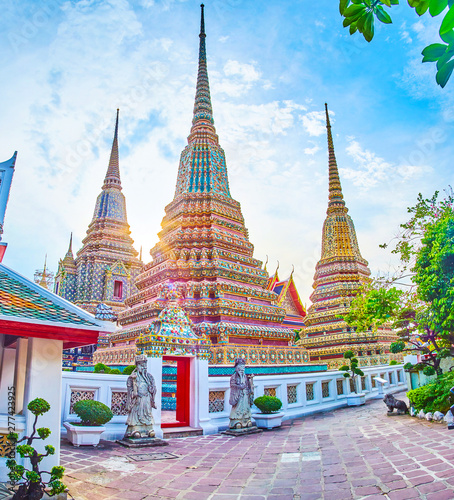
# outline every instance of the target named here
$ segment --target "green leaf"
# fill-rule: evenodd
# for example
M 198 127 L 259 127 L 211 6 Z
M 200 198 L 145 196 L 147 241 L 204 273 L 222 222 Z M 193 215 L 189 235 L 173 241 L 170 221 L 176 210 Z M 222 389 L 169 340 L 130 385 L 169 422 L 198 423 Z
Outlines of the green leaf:
M 368 12 L 364 12 L 359 18 L 356 22 L 356 27 L 362 34 L 364 26 L 368 16 Z
M 388 6 L 389 7 L 391 7 L 391 0 L 380 0 L 381 2 L 382 3 Z
M 446 8 L 448 4 L 448 0 L 430 0 L 430 4 L 429 11 L 431 16 L 434 17 L 440 14 Z
M 444 44 L 434 43 L 424 48 L 422 52 L 423 57 L 423 61 L 421 62 L 432 62 L 437 61 L 445 52 L 447 47 L 448 46 Z
M 350 35 L 352 35 L 356 32 L 358 28 L 357 29 L 357 24 L 358 23 L 354 22 L 350 25 L 349 31 L 350 33 Z
M 450 60 L 454 54 L 454 44 L 451 44 L 445 52 L 439 59 L 437 62 L 437 70 L 438 70 Z M 442 307 L 443 302 L 444 301 L 440 301 L 440 309 L 444 309 L 443 305 Z
M 345 10 L 347 7 L 349 3 L 349 0 L 340 0 L 339 5 L 339 11 L 341 15 L 344 15 Z
M 344 17 L 350 17 L 355 15 L 362 11 L 366 8 L 364 5 L 351 5 L 345 10 L 344 15 Z
M 454 60 L 452 60 L 446 64 L 441 68 L 438 71 L 436 75 L 436 80 L 439 85 L 443 88 L 444 88 L 450 77 L 453 71 L 454 67 Z
M 454 27 L 454 6 L 452 6 L 447 13 L 444 18 L 441 24 L 439 32 L 440 36 L 445 33 L 452 31 Z
M 377 7 L 375 11 L 375 13 L 378 19 L 383 23 L 387 24 L 391 24 L 392 22 L 392 20 L 388 13 L 381 7 Z
M 428 10 L 430 2 L 430 0 L 425 0 L 420 2 L 419 7 L 418 5 L 415 9 L 418 15 L 421 16 Z
M 374 36 L 374 16 L 372 12 L 369 12 L 367 15 L 366 21 L 365 21 L 363 30 L 362 32 L 367 42 L 371 42 Z

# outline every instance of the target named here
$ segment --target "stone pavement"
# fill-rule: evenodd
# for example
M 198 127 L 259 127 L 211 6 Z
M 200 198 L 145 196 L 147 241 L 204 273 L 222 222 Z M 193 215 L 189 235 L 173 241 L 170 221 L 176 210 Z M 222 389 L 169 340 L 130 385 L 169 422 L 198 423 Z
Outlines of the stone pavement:
M 446 425 L 424 421 L 406 416 L 387 417 L 383 401 L 372 401 L 359 408 L 345 408 L 284 423 L 282 428 L 239 438 L 222 435 L 190 437 L 170 440 L 170 445 L 164 448 L 127 449 L 105 441 L 97 448 L 74 448 L 66 442 L 62 446 L 62 464 L 66 466 L 65 482 L 75 500 L 131 499 L 136 500 L 168 499 L 217 500 L 287 500 L 332 500 L 364 499 L 371 500 L 410 500 L 415 499 L 438 500 L 454 500 L 454 431 L 448 431 Z M 171 453 L 178 457 L 156 460 L 142 455 L 151 453 Z

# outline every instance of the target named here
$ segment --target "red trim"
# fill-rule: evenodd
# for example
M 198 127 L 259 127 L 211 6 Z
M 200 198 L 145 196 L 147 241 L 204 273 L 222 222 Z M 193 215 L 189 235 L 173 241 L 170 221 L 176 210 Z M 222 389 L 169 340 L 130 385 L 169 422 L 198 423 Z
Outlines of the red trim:
M 24 337 L 44 338 L 48 339 L 63 340 L 63 348 L 74 348 L 97 343 L 99 331 L 88 330 L 75 328 L 71 328 L 60 326 L 43 325 L 34 323 L 25 323 L 17 321 L 0 320 L 0 333 L 10 335 L 14 335 Z
M 164 423 L 160 424 L 162 428 L 181 427 L 189 426 L 190 414 L 190 365 L 191 359 L 187 357 L 167 356 L 163 356 L 163 361 L 167 361 L 171 360 L 177 362 L 176 412 L 176 422 Z

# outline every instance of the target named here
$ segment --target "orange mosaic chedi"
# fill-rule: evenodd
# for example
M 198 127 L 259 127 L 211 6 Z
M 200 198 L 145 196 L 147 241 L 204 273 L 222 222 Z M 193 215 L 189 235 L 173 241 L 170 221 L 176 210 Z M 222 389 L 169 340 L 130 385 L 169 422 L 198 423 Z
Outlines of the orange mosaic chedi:
M 119 314 L 118 319 L 123 328 L 109 337 L 110 346 L 95 352 L 94 361 L 121 365 L 132 361 L 137 337 L 149 334 L 153 321 L 172 299 L 187 312 L 193 323 L 195 333 L 210 339 L 212 343 L 210 363 L 232 363 L 237 356 L 245 358 L 247 363 L 300 363 L 309 361 L 306 350 L 293 344 L 295 323 L 302 327 L 301 314 L 293 324 L 284 324 L 287 313 L 286 308 L 278 304 L 278 295 L 267 287 L 269 277 L 261 262 L 253 257 L 253 246 L 249 240 L 240 205 L 230 194 L 225 156 L 214 126 L 206 59 L 204 14 L 202 5 L 198 73 L 192 125 L 187 145 L 181 154 L 174 199 L 166 208 L 158 243 L 151 250 L 152 261 L 145 266 L 134 282 L 138 291 L 125 301 L 129 308 Z
M 335 368 L 345 363 L 342 356 L 346 350 L 352 349 L 359 358 L 361 366 L 389 363 L 390 358 L 399 358 L 389 354 L 389 345 L 398 338 L 392 330 L 383 328 L 376 331 L 358 332 L 348 326 L 342 318 L 348 311 L 351 302 L 361 286 L 369 280 L 370 272 L 367 261 L 361 256 L 354 225 L 344 201 L 334 148 L 328 109 L 325 104 L 329 159 L 329 199 L 326 219 L 323 226 L 321 260 L 317 263 L 313 286 L 314 290 L 310 298 L 312 302 L 305 320 L 305 326 L 302 330 L 298 344 L 309 349 L 311 361 L 322 361 L 327 363 L 329 368 Z

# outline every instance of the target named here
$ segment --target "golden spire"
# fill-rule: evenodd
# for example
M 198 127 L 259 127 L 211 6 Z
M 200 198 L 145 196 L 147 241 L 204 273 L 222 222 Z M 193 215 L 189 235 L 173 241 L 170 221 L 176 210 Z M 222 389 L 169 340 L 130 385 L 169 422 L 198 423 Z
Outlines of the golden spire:
M 327 213 L 329 214 L 334 212 L 347 213 L 348 210 L 345 206 L 345 202 L 343 198 L 342 190 L 334 148 L 327 102 L 325 104 L 326 122 L 328 146 L 329 158 L 329 200 Z

